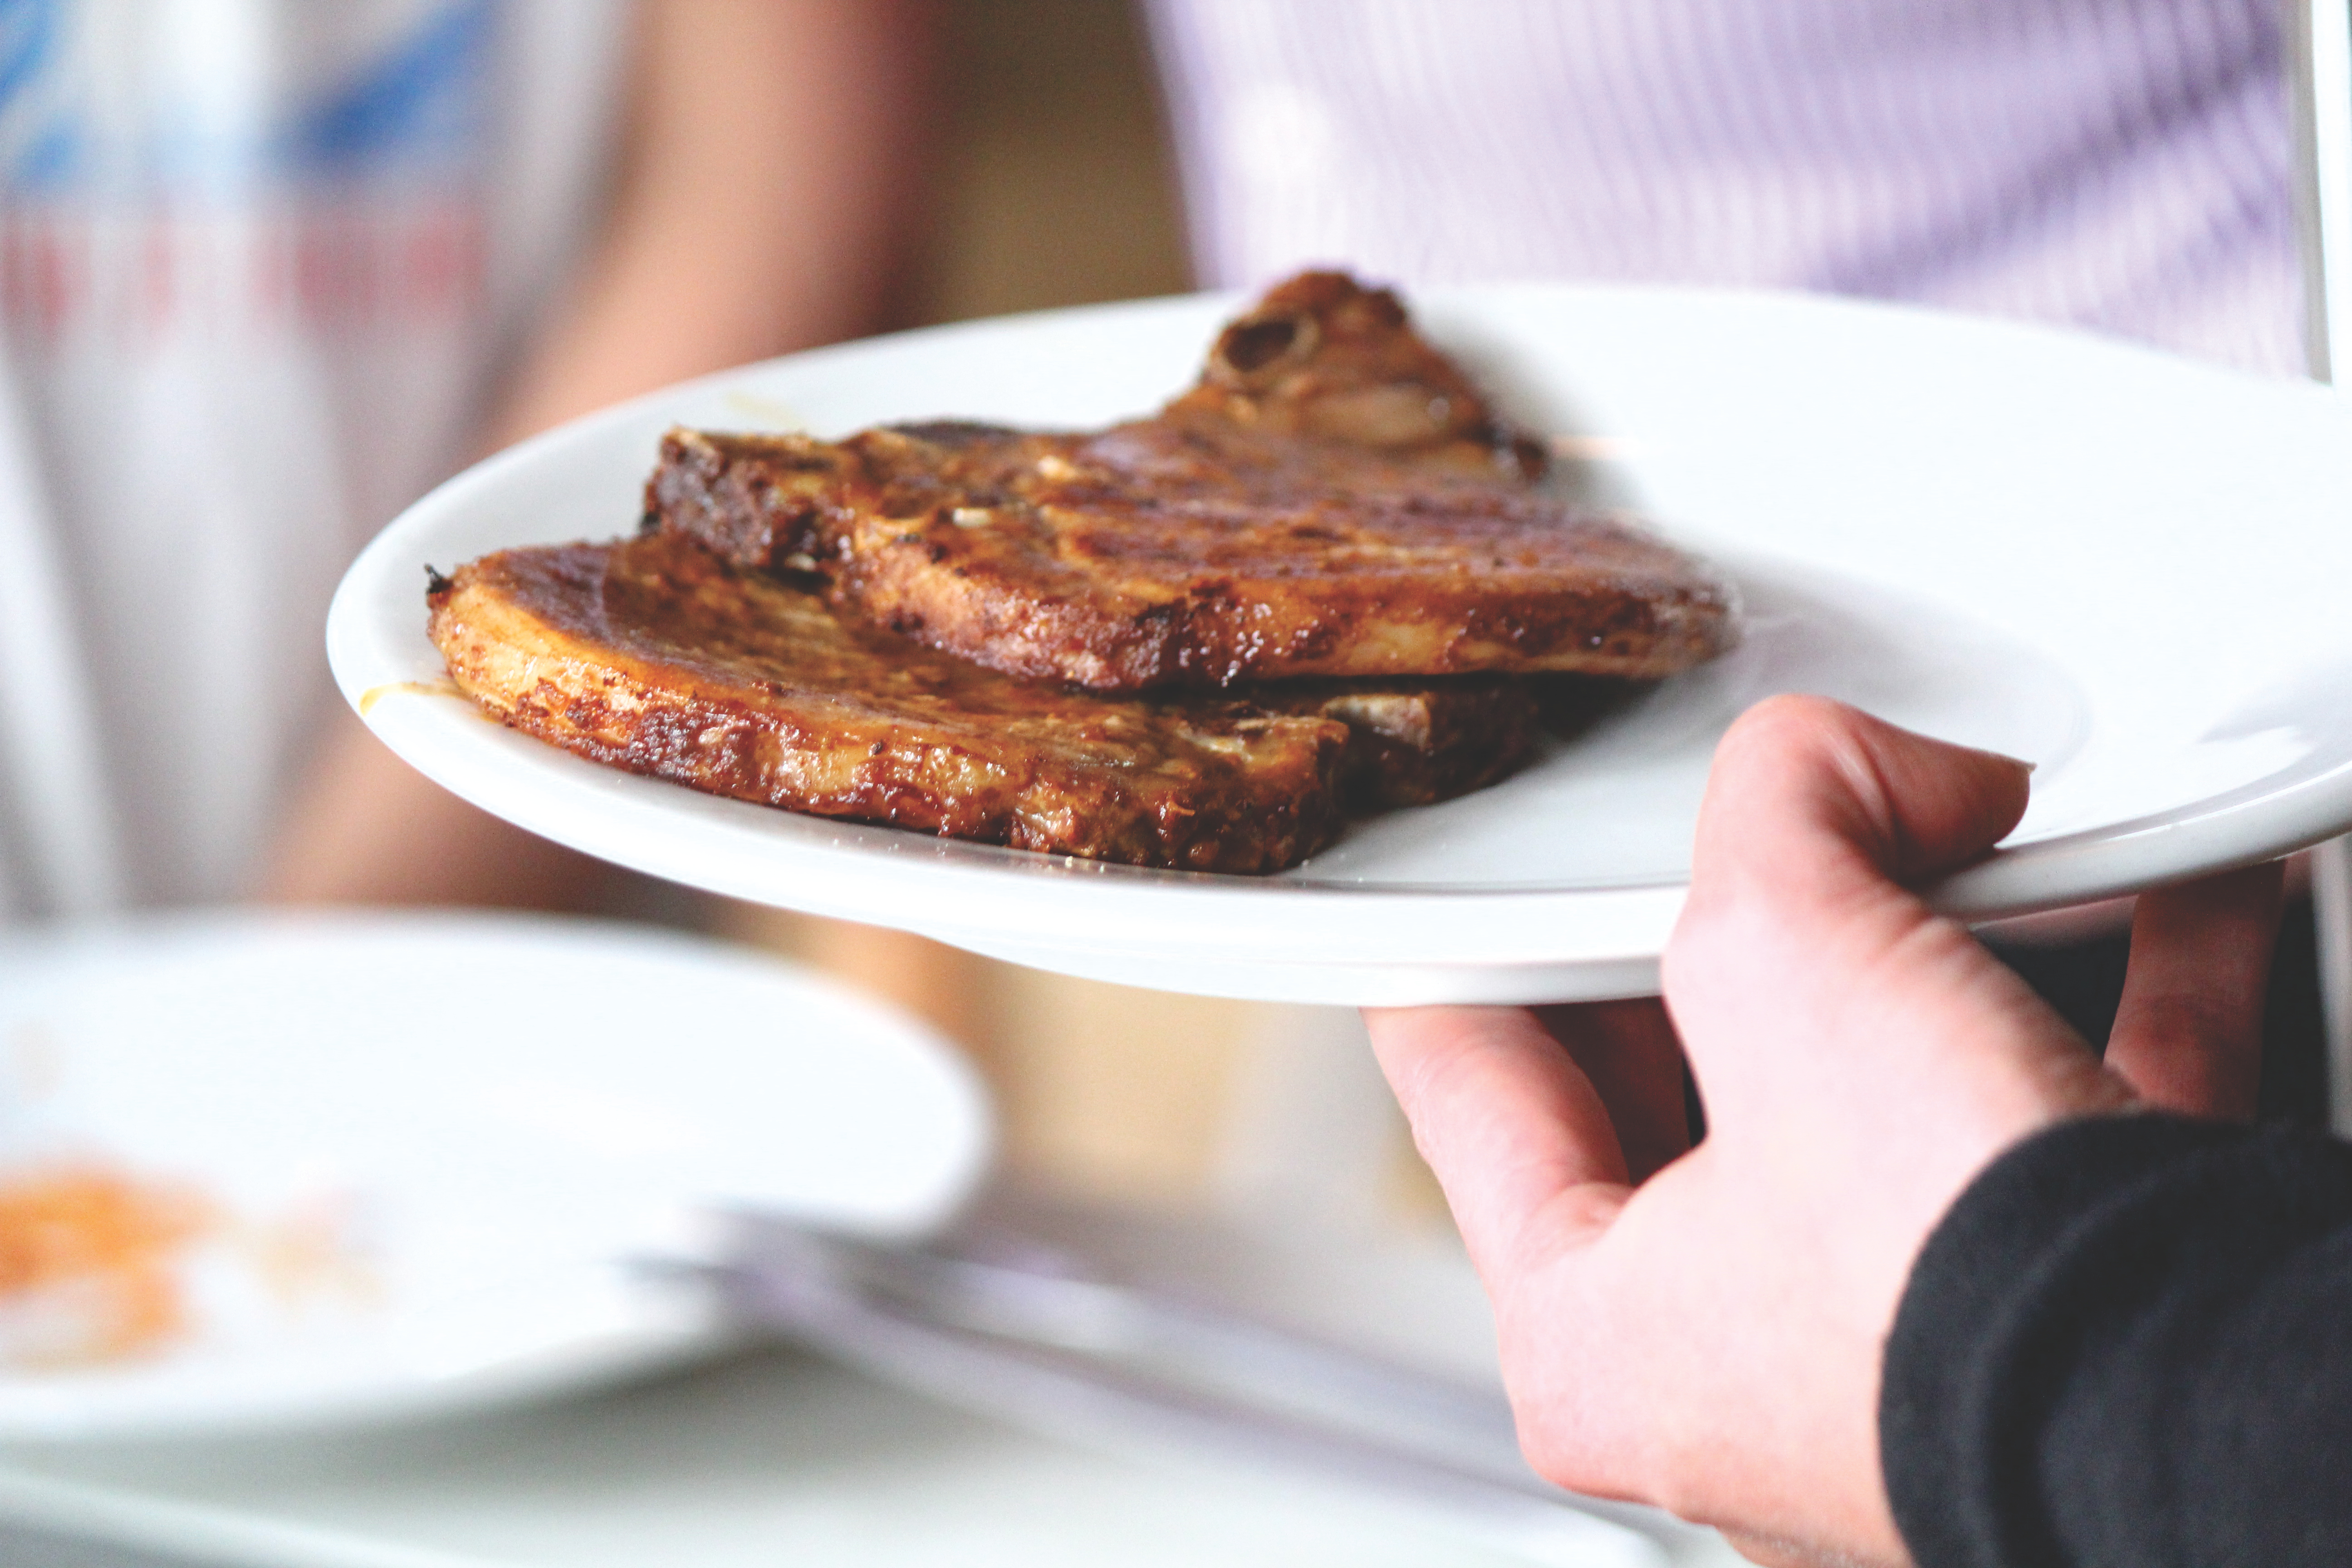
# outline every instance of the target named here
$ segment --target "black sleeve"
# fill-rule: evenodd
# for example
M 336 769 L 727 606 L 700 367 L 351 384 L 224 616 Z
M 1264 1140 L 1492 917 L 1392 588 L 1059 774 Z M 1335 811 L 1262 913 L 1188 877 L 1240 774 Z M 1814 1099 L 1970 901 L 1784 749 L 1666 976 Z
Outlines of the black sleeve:
M 2352 1564 L 2352 1146 L 2283 1126 L 2252 1132 L 2163 1115 L 2073 1121 L 2026 1141 L 1979 1176 L 1932 1235 L 1915 1266 L 1885 1351 L 1880 1413 L 1882 1458 L 1896 1521 L 1922 1568 L 2168 1568 Z

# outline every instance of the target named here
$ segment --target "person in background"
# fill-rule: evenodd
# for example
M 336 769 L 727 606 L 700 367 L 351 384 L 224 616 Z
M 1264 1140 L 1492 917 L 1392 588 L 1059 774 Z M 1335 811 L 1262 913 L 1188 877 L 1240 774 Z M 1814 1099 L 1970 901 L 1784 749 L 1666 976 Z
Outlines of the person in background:
M 370 741 L 331 694 L 319 636 L 331 588 L 352 551 L 406 501 L 468 459 L 557 421 L 688 375 L 889 325 L 920 201 L 928 129 L 925 1 L 377 0 L 322 6 L 294 0 L 0 0 L 0 920 L 220 900 L 256 890 L 291 901 L 584 904 L 597 897 L 598 869 L 443 795 Z
M 1255 288 L 1307 264 L 1340 262 L 1402 287 L 1538 279 L 1792 289 L 1894 300 L 2105 331 L 2274 375 L 2305 372 L 2284 7 L 2264 0 L 1497 0 L 1469 7 L 1414 0 L 1149 0 L 1199 275 L 1210 287 Z

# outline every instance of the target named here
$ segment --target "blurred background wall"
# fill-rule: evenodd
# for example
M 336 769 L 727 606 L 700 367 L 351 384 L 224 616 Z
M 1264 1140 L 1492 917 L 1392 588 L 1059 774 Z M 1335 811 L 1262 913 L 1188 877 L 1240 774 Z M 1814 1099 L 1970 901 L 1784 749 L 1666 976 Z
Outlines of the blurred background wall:
M 937 223 L 916 303 L 924 320 L 942 321 L 1068 304 L 1181 292 L 1191 287 L 1177 193 L 1148 45 L 1139 15 L 1126 0 L 949 0 L 942 86 L 948 94 L 945 178 L 936 200 Z

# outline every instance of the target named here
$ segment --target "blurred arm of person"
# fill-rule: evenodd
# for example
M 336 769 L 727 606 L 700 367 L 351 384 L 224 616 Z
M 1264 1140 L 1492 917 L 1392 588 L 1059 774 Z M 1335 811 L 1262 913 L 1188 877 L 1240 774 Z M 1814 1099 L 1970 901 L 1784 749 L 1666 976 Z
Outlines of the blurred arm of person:
M 482 447 L 489 451 L 573 416 L 689 376 L 891 326 L 922 205 L 930 130 L 931 0 L 650 0 L 639 17 L 623 153 L 603 230 L 551 328 L 514 376 Z M 258 892 L 271 901 L 394 904 L 444 903 L 571 908 L 594 902 L 606 871 L 598 864 L 472 808 L 401 763 L 338 704 L 316 768 L 274 845 Z
M 2264 979 L 2279 910 L 2279 868 L 2263 866 L 2141 896 L 2126 995 L 2104 1062 L 2017 978 L 1906 889 L 1979 857 L 2017 822 L 2028 796 L 2024 764 L 1917 738 L 1820 699 L 1775 699 L 1743 717 L 1719 748 L 1697 827 L 1690 897 L 1663 962 L 1664 1003 L 1583 1009 L 1426 1008 L 1371 1015 L 1374 1044 L 1493 1297 L 1523 1444 L 1539 1470 L 1573 1489 L 1654 1502 L 1726 1530 L 1764 1563 L 2072 1564 L 2352 1562 L 2352 1149 L 2285 1127 L 2252 1131 Z M 1685 1149 L 1677 1040 L 1706 1108 L 1704 1141 Z

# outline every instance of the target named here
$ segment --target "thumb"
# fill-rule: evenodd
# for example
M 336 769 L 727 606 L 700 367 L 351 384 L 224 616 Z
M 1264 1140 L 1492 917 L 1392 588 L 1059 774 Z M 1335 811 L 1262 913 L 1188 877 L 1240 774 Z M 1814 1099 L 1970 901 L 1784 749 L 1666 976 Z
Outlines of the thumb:
M 1691 892 L 1664 959 L 1664 987 L 1711 1116 L 1727 1126 L 1788 1112 L 1790 1094 L 1826 1099 L 1892 1135 L 1907 1126 L 1927 1146 L 1948 1132 L 1949 1162 L 1923 1161 L 1922 1178 L 1939 1187 L 1993 1145 L 2066 1109 L 2105 1109 L 2126 1097 L 2067 1026 L 1955 922 L 1937 918 L 1905 887 L 1979 858 L 2017 822 L 2026 804 L 2029 768 L 2021 762 L 1915 735 L 1824 698 L 1780 697 L 1758 705 L 1735 723 L 1717 750 L 1695 839 Z M 1775 997 L 1775 1007 L 1759 1012 L 1757 996 Z
M 1781 696 L 1757 704 L 1734 723 L 1718 747 L 1700 813 L 1694 849 L 1694 897 L 1704 896 L 1718 881 L 1769 880 L 1779 900 L 1841 894 L 1859 881 L 1913 883 L 1968 864 L 2015 826 L 2027 805 L 2029 764 L 1996 753 L 1953 745 L 1904 731 L 1837 701 L 1811 696 Z

